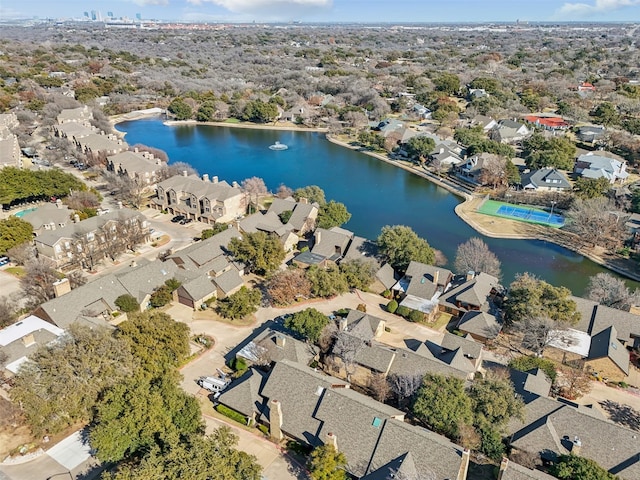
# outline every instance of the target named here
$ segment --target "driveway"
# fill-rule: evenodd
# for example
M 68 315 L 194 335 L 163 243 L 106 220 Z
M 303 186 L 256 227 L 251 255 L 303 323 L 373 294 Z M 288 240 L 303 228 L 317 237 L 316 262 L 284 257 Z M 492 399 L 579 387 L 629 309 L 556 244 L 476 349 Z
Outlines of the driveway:
M 0 268 L 0 291 L 2 296 L 10 296 L 16 294 L 20 291 L 20 282 L 18 278 L 4 271 L 9 265 Z

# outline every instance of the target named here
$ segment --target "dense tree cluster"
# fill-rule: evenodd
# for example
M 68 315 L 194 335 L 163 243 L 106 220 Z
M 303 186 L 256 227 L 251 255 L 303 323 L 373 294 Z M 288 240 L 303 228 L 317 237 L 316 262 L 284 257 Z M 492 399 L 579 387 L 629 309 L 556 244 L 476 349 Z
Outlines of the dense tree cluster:
M 245 263 L 247 270 L 261 275 L 265 275 L 278 268 L 284 259 L 285 255 L 284 247 L 277 236 L 260 231 L 253 233 L 248 233 L 244 234 L 242 239 L 234 238 L 230 241 L 228 248 L 237 260 Z
M 52 197 L 61 198 L 65 197 L 74 191 L 83 191 L 88 188 L 73 175 L 58 169 L 41 170 L 35 171 L 11 167 L 0 168 L 0 204 L 13 205 L 31 201 L 48 200 Z
M 435 253 L 426 240 L 421 238 L 408 226 L 397 225 L 395 226 L 384 226 L 377 240 L 380 254 L 384 256 L 395 270 L 404 272 L 411 261 L 421 262 L 427 264 L 433 264 L 435 260 Z

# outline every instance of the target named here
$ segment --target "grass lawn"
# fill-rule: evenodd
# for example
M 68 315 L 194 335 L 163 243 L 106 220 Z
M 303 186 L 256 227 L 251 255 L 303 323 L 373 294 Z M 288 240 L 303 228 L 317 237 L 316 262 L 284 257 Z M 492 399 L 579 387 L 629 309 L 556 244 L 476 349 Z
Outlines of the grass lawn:
M 18 266 L 14 266 L 16 267 L 9 267 L 4 269 L 6 272 L 19 278 L 23 277 L 25 275 L 25 271 L 24 267 Z
M 431 328 L 438 331 L 444 331 L 444 330 L 450 321 L 453 315 L 442 312 L 438 314 L 436 319 L 433 323 L 427 322 L 427 325 Z
M 241 123 L 241 120 L 240 120 L 236 118 L 230 118 L 226 120 L 225 119 L 224 123 L 228 123 L 233 124 Z

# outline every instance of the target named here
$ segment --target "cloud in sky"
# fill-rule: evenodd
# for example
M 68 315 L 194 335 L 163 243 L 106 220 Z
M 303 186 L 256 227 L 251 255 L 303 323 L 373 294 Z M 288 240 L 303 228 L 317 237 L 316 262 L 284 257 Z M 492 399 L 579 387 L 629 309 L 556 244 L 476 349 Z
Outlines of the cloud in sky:
M 162 6 L 167 5 L 169 4 L 169 0 L 132 0 L 133 2 L 134 3 L 140 6 L 158 6 L 158 5 Z
M 640 0 L 594 0 L 593 3 L 566 3 L 557 11 L 555 16 L 559 18 L 565 18 L 570 19 L 577 16 L 582 17 L 589 16 L 595 14 L 609 13 L 616 10 L 626 7 L 640 6 Z
M 311 13 L 318 10 L 330 8 L 333 4 L 333 0 L 186 0 L 193 5 L 201 5 L 205 3 L 210 3 L 221 7 L 234 14 L 247 15 L 264 14 L 272 17 L 293 16 Z

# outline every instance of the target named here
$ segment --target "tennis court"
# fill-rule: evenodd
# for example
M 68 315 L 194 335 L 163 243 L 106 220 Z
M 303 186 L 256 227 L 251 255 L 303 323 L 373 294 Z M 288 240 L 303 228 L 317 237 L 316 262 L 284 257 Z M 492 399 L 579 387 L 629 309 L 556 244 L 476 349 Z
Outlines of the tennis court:
M 478 209 L 479 213 L 522 221 L 530 223 L 540 224 L 558 228 L 564 225 L 564 217 L 557 214 L 551 214 L 543 210 L 535 208 L 518 206 L 502 202 L 491 200 L 486 200 Z

